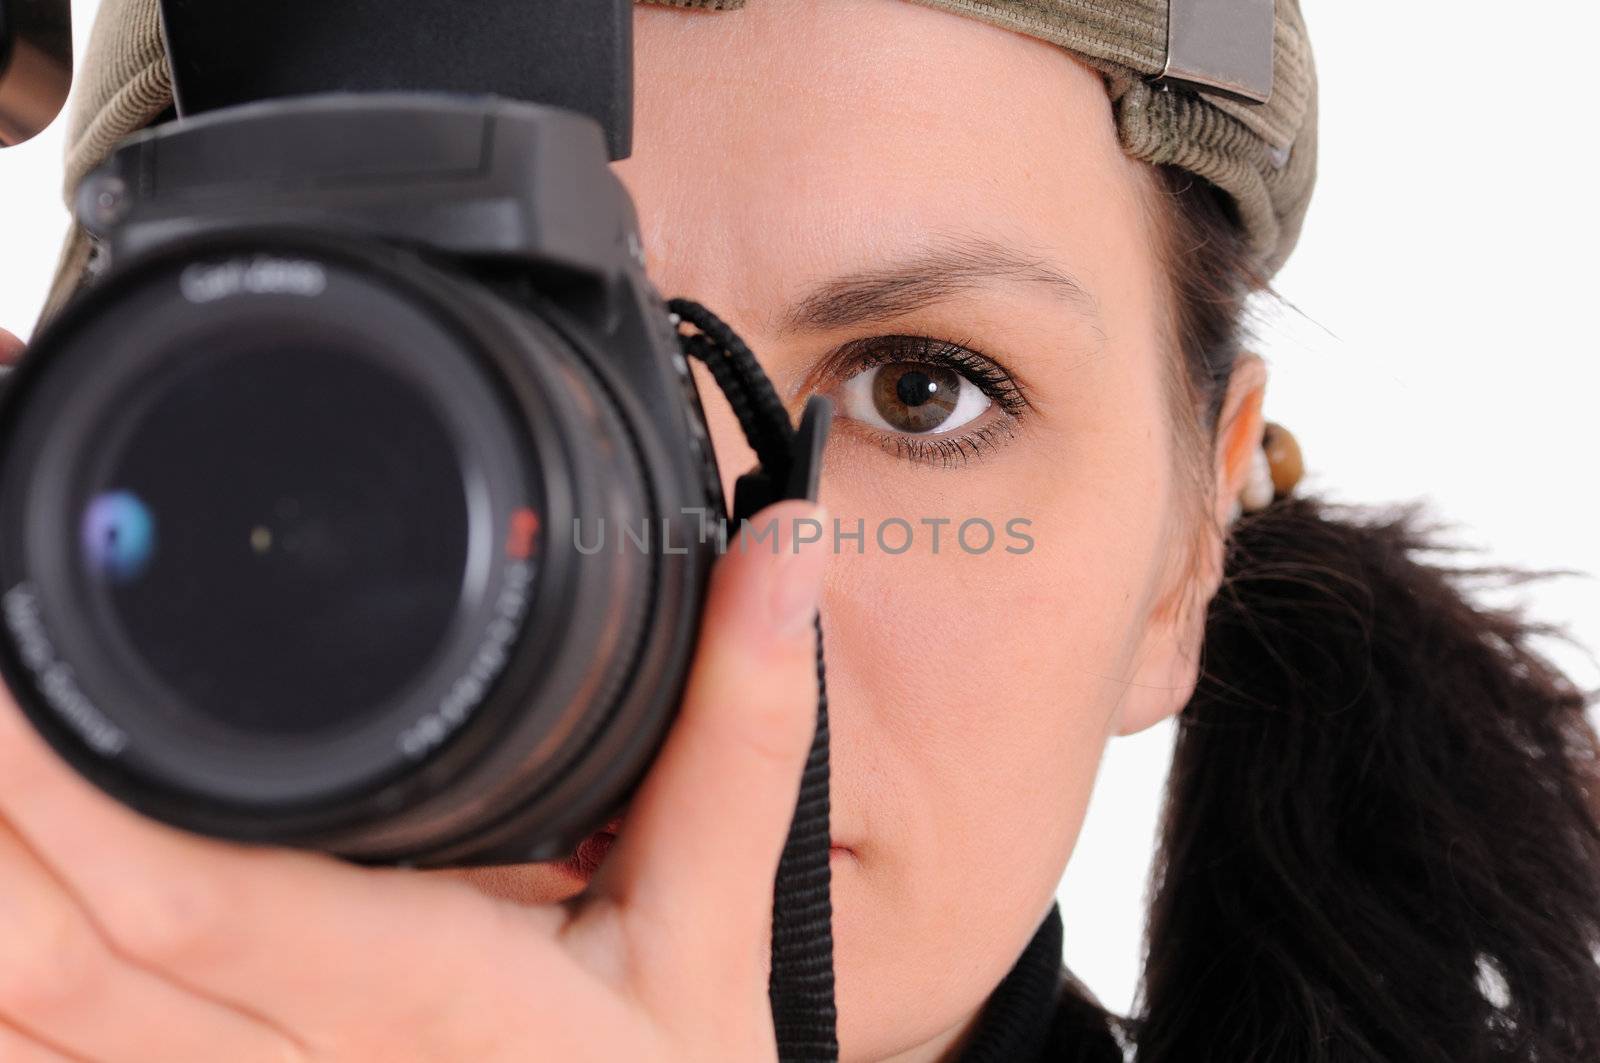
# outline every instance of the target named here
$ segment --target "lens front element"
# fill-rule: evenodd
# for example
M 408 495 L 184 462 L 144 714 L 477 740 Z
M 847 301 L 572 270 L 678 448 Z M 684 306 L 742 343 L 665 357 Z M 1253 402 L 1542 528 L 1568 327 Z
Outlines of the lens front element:
M 431 665 L 455 616 L 467 564 L 469 520 L 463 477 L 450 431 L 415 385 L 381 364 L 343 350 L 251 344 L 227 353 L 185 359 L 105 429 L 117 449 L 103 458 L 104 472 L 85 485 L 82 571 L 105 642 L 132 650 L 129 669 L 144 669 L 190 712 L 209 716 L 224 727 L 289 734 L 342 729 L 380 709 Z

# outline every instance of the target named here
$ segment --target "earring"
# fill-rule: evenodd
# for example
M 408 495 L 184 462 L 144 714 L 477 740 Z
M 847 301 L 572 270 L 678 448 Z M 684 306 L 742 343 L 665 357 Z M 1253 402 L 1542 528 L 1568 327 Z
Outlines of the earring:
M 1243 512 L 1255 512 L 1265 508 L 1274 500 L 1290 495 L 1303 476 L 1304 464 L 1299 445 L 1291 433 L 1279 423 L 1267 422 L 1264 426 L 1262 445 L 1253 453 L 1247 481 L 1238 498 L 1233 504 L 1231 520 L 1237 520 Z

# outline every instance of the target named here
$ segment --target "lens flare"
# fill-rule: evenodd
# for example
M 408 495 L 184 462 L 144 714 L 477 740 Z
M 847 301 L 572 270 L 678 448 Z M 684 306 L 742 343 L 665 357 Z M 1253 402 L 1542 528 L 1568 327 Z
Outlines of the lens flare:
M 119 583 L 126 583 L 138 578 L 146 569 L 154 553 L 155 525 L 149 508 L 130 491 L 112 491 L 97 495 L 87 508 L 82 524 L 82 545 L 91 570 Z

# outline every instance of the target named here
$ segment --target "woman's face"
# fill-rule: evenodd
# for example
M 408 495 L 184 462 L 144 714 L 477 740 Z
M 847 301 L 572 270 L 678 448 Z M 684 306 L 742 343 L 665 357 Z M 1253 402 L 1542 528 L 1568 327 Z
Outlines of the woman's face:
M 1161 276 L 1147 214 L 1153 176 L 1121 152 L 1100 77 L 1055 46 L 902 0 L 762 0 L 732 14 L 638 8 L 634 154 L 614 167 L 638 205 L 648 272 L 664 296 L 689 296 L 717 312 L 748 341 L 794 409 L 812 392 L 831 394 L 839 410 L 822 480 L 822 499 L 847 534 L 829 563 L 823 607 L 832 727 L 833 831 L 835 936 L 841 1043 L 848 1058 L 927 1058 L 952 1041 L 1013 963 L 1050 904 L 1077 835 L 1107 736 L 1148 724 L 1187 700 L 1197 631 L 1170 614 L 1187 542 L 1162 375 Z M 573 893 L 578 884 L 543 865 L 478 876 L 485 888 L 532 898 Z M 727 483 L 754 462 L 730 414 L 704 390 Z

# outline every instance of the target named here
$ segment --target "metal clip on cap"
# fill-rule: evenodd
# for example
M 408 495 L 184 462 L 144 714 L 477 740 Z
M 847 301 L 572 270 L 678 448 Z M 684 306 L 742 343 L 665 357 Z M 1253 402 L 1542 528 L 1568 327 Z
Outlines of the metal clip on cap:
M 1157 81 L 1181 83 L 1264 105 L 1271 98 L 1274 76 L 1275 0 L 1169 0 L 1167 62 Z

